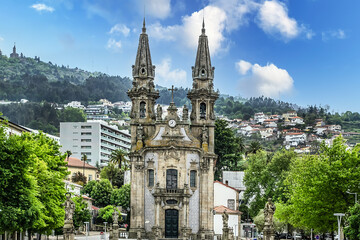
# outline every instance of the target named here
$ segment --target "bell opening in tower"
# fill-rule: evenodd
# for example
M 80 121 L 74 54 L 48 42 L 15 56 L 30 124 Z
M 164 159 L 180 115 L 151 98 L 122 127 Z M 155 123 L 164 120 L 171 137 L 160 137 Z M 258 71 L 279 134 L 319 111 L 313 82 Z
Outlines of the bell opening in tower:
M 206 119 L 206 104 L 204 103 L 200 103 L 200 119 Z
M 146 114 L 146 104 L 143 100 L 141 103 L 140 101 L 140 112 L 139 117 L 141 118 L 145 118 Z

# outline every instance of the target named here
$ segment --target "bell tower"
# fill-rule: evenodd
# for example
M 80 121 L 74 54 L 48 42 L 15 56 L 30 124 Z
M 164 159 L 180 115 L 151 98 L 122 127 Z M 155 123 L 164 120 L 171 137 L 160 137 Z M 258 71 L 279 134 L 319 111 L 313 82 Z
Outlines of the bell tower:
M 191 100 L 192 109 L 190 117 L 191 121 L 191 127 L 193 135 L 203 139 L 203 148 L 210 153 L 214 153 L 214 133 L 215 119 L 214 104 L 220 93 L 214 91 L 213 81 L 214 77 L 214 67 L 212 67 L 208 43 L 208 39 L 205 33 L 205 25 L 203 19 L 202 31 L 198 41 L 198 46 L 195 64 L 192 68 L 193 86 L 189 92 L 187 97 Z M 208 141 L 206 144 L 204 137 L 204 131 L 208 132 Z
M 158 97 L 159 99 L 159 92 L 155 90 L 154 80 L 155 74 L 155 67 L 152 63 L 149 44 L 148 36 L 146 32 L 145 21 L 144 17 L 142 32 L 140 35 L 138 48 L 135 63 L 132 67 L 133 83 L 132 81 L 133 87 L 128 91 L 128 95 L 132 101 L 132 108 L 130 113 L 132 138 L 132 146 L 136 146 L 137 150 L 142 147 L 142 138 L 153 134 L 155 129 L 154 124 L 156 119 L 155 112 L 155 102 Z

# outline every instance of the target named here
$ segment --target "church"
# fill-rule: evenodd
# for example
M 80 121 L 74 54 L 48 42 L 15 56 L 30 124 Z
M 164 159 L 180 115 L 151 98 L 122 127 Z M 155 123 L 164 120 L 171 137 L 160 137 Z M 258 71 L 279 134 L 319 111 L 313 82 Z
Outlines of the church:
M 178 110 L 173 100 L 167 110 L 167 116 L 163 117 L 161 105 L 156 106 L 156 100 L 160 96 L 154 85 L 155 72 L 150 53 L 149 42 L 144 20 L 142 31 L 139 38 L 139 43 L 135 63 L 132 67 L 133 85 L 128 94 L 132 102 L 131 116 L 131 141 L 132 147 L 129 156 L 131 164 L 131 190 L 130 233 L 129 238 L 156 239 L 164 238 L 199 239 L 213 239 L 213 224 L 214 191 L 213 187 L 214 173 L 214 167 L 217 157 L 214 151 L 214 137 L 215 119 L 214 104 L 219 95 L 214 89 L 213 81 L 214 77 L 214 67 L 212 67 L 207 37 L 205 33 L 205 26 L 203 22 L 194 66 L 192 68 L 193 85 L 187 96 L 191 102 L 191 112 L 189 118 L 188 109 L 184 105 L 182 117 L 177 114 Z

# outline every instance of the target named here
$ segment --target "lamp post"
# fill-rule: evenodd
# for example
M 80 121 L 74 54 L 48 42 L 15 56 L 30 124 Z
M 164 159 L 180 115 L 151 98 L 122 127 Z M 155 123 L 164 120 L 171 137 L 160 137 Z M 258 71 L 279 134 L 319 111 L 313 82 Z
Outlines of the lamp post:
M 88 240 L 88 236 L 89 230 L 88 232 L 89 228 L 89 222 L 84 222 L 86 227 L 86 240 Z
M 103 222 L 105 226 L 105 237 L 106 235 L 106 226 L 108 222 Z
M 340 240 L 340 239 L 341 233 L 340 235 L 341 228 L 340 230 L 341 218 L 346 215 L 343 213 L 334 213 L 334 217 L 335 216 L 337 217 L 338 225 L 338 240 Z

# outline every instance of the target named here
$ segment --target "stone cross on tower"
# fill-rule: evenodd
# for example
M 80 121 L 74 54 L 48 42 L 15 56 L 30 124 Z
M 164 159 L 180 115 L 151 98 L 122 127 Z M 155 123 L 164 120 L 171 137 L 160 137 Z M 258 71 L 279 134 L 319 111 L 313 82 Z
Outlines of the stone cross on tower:
M 167 89 L 172 92 L 172 101 L 170 102 L 174 102 L 174 91 L 178 90 L 175 88 L 174 89 L 174 85 L 173 84 L 171 89 Z

